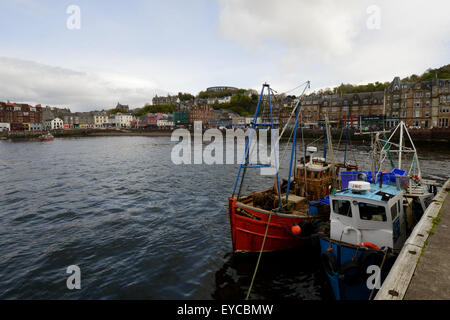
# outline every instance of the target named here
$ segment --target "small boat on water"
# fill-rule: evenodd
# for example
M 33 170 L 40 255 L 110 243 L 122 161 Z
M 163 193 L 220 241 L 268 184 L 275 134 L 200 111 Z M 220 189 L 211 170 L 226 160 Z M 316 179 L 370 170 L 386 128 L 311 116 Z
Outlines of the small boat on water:
M 46 134 L 44 134 L 39 137 L 40 141 L 50 141 L 54 140 L 54 136 L 50 133 L 49 132 Z
M 277 165 L 275 165 L 274 186 L 245 195 L 241 195 L 242 187 L 247 168 L 254 168 L 271 167 L 271 164 L 255 163 L 250 163 L 249 158 L 252 135 L 250 135 L 246 143 L 244 160 L 239 169 L 232 196 L 228 200 L 228 210 L 231 228 L 233 249 L 234 252 L 263 252 L 285 250 L 311 243 L 311 236 L 319 223 L 329 219 L 329 206 L 327 202 L 328 195 L 336 183 L 336 179 L 340 168 L 346 167 L 349 171 L 358 167 L 338 165 L 326 161 L 325 158 L 312 157 L 317 150 L 314 146 L 305 149 L 310 154 L 297 161 L 296 146 L 296 141 L 301 99 L 299 99 L 296 104 L 286 125 L 282 132 L 280 138 L 295 114 L 295 121 L 293 131 L 293 141 L 290 156 L 289 170 L 288 178 L 280 179 Z M 265 89 L 267 89 L 266 103 L 272 120 L 271 89 L 268 84 L 264 83 L 251 127 L 253 129 L 264 127 L 274 129 L 273 122 L 265 123 L 257 123 L 258 115 L 262 107 Z M 273 154 L 273 165 L 278 163 L 277 155 Z M 279 143 L 272 138 L 272 145 Z M 328 141 L 331 143 L 331 134 Z
M 336 300 L 366 300 L 374 297 L 390 270 L 411 231 L 420 219 L 436 193 L 437 189 L 434 182 L 422 179 L 416 150 L 404 123 L 400 122 L 387 140 L 376 139 L 374 151 L 373 169 L 378 167 L 379 171 L 371 171 L 351 172 L 357 176 L 349 182 L 345 189 L 330 195 L 330 219 L 326 231 L 320 235 L 320 246 L 322 262 Z M 393 168 L 391 172 L 381 171 L 383 161 L 389 157 L 393 166 L 392 154 L 398 153 L 398 168 Z M 413 156 L 411 162 L 406 171 L 401 169 L 405 162 L 406 153 Z M 400 134 L 400 143 L 393 142 L 393 138 L 396 131 Z M 411 147 L 405 146 L 404 133 L 410 141 Z

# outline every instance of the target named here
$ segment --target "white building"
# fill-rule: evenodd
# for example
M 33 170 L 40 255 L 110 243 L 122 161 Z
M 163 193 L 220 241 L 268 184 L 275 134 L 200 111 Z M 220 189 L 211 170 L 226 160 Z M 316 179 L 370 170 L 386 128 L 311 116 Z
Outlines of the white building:
M 172 121 L 170 121 L 166 119 L 159 119 L 161 120 L 157 120 L 157 126 L 160 127 L 172 127 L 174 126 L 174 122 Z
M 245 117 L 245 123 L 246 125 L 250 125 L 253 120 L 253 117 Z M 261 123 L 261 119 L 259 116 L 256 121 L 256 123 Z
M 218 98 L 214 97 L 206 99 L 208 104 L 212 104 L 219 103 L 217 104 L 229 103 L 231 100 L 231 96 L 225 96 L 227 97 Z
M 53 118 L 55 119 L 46 120 L 44 123 L 45 128 L 48 130 L 54 130 L 63 129 L 63 120 L 59 118 Z
M 219 98 L 218 101 L 219 104 L 228 103 L 231 101 L 231 96 L 227 96 L 225 97 Z
M 29 130 L 32 131 L 40 131 L 44 130 L 44 125 L 41 123 L 30 123 L 29 126 Z
M 10 131 L 10 123 L 6 123 L 0 122 L 0 132 L 5 131 Z
M 131 126 L 131 122 L 134 120 L 134 116 L 130 114 L 115 113 L 114 120 L 110 120 L 111 123 L 114 123 L 115 127 L 118 128 L 128 128 Z

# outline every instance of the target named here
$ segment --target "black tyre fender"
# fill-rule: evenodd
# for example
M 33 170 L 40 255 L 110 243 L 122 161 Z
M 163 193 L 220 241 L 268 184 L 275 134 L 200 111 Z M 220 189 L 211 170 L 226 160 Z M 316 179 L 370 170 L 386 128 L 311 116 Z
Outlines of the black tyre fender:
M 301 235 L 304 236 L 309 236 L 314 233 L 314 226 L 311 221 L 307 220 L 302 220 L 299 224 L 301 228 Z
M 361 265 L 356 259 L 355 261 L 349 260 L 343 264 L 341 268 L 341 272 L 343 276 L 343 281 L 348 285 L 355 285 L 360 283 L 363 281 L 362 274 Z
M 360 278 L 364 281 L 366 280 L 369 275 L 367 274 L 367 270 L 370 265 L 375 265 L 379 267 L 380 267 L 382 262 L 384 253 L 382 251 L 370 250 L 365 250 L 361 255 L 358 260 L 358 261 L 360 265 Z

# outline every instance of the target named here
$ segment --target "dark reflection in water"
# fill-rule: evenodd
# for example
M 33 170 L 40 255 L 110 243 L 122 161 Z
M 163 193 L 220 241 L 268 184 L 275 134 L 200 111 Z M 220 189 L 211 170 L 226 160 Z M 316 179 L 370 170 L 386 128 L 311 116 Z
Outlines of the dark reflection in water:
M 298 249 L 274 253 L 266 253 L 262 256 L 260 264 L 249 299 L 256 299 L 283 300 L 289 299 L 302 300 L 326 300 L 333 299 L 331 291 L 326 280 L 326 277 L 322 270 L 319 257 L 317 253 L 318 247 Z M 215 273 L 215 283 L 216 287 L 212 297 L 219 300 L 238 299 L 245 299 L 249 288 L 256 264 L 257 258 L 257 254 L 252 254 L 240 253 L 235 255 L 227 254 L 224 258 L 225 262 L 220 270 Z

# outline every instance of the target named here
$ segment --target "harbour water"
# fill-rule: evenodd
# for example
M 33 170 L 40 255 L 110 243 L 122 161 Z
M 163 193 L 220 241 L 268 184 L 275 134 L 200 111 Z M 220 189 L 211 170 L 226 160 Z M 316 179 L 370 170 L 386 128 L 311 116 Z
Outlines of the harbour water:
M 238 165 L 174 165 L 170 156 L 174 144 L 169 137 L 93 137 L 56 139 L 50 142 L 28 141 L 20 142 L 0 141 L 0 299 L 237 299 L 245 297 L 256 260 L 255 256 L 244 255 L 233 257 L 226 208 L 227 198 L 231 193 Z M 332 299 L 318 256 L 311 250 L 296 250 L 283 253 L 264 255 L 252 293 L 251 299 Z M 450 151 L 447 145 L 423 145 L 417 147 L 424 178 L 435 179 L 442 184 L 450 175 Z M 366 144 L 351 147 L 348 158 L 363 168 L 369 167 L 369 148 Z M 81 290 L 68 290 L 66 268 L 71 265 L 78 265 L 81 271 Z M 251 183 L 245 192 L 272 185 L 272 177 L 260 176 L 258 170 L 249 171 L 248 179 Z M 336 157 L 342 158 L 344 146 L 340 145 Z

